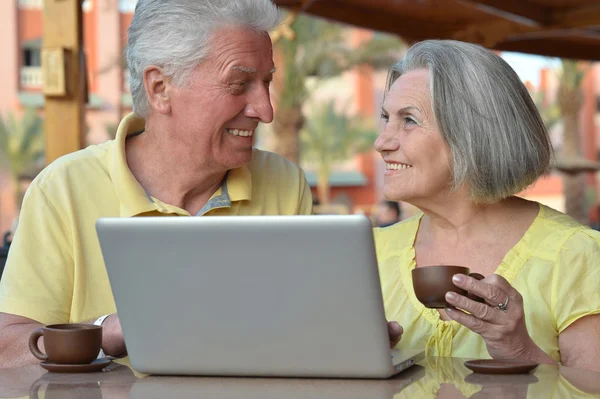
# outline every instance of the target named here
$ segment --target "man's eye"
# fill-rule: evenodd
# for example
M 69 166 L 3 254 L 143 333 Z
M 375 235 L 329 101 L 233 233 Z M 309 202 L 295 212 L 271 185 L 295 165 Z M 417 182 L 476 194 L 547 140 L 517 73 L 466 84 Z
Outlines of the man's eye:
M 382 113 L 381 115 L 381 119 L 385 121 L 386 122 L 390 121 L 389 120 L 389 115 Z
M 405 117 L 404 120 L 406 124 L 416 124 L 416 121 L 409 117 Z

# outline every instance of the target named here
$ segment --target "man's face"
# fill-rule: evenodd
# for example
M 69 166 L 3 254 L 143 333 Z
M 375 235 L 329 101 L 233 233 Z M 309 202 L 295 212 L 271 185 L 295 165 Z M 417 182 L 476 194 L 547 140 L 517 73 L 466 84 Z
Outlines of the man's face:
M 171 88 L 169 95 L 171 102 L 171 116 L 175 129 L 175 139 L 180 141 L 205 160 L 209 167 L 232 169 L 248 163 L 251 159 L 254 132 L 259 122 L 270 123 L 273 118 L 273 110 L 270 100 L 269 85 L 273 77 L 274 69 L 271 40 L 267 34 L 260 34 L 245 28 L 223 28 L 216 32 L 211 38 L 211 49 L 206 60 L 196 67 L 182 87 Z

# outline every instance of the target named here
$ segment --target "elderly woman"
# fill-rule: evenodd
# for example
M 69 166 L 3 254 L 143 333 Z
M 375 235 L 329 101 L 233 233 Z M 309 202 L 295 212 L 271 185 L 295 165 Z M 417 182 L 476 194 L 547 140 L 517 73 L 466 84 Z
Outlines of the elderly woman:
M 559 212 L 540 204 L 515 196 L 548 170 L 552 150 L 546 130 L 534 103 L 516 74 L 501 58 L 479 46 L 453 41 L 423 41 L 411 47 L 403 60 L 391 67 L 381 116 L 383 126 L 375 145 L 386 164 L 384 190 L 387 199 L 407 202 L 419 208 L 421 213 L 396 225 L 374 230 L 387 318 L 398 322 L 405 331 L 398 348 L 426 348 L 428 355 L 473 358 L 516 358 L 600 370 L 600 235 Z M 453 307 L 440 311 L 424 307 L 416 298 L 411 278 L 411 269 L 432 265 L 463 265 L 487 277 L 480 281 L 462 274 L 453 276 L 454 284 L 484 299 L 484 304 L 454 293 L 446 293 L 446 299 Z M 391 336 L 402 333 L 398 325 L 390 324 Z

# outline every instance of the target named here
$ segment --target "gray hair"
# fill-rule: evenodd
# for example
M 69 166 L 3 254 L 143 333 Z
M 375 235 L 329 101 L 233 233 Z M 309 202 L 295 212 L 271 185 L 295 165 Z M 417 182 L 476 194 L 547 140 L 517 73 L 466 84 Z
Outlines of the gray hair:
M 266 33 L 276 28 L 281 21 L 281 13 L 271 0 L 139 0 L 128 33 L 128 43 L 126 53 L 127 64 L 130 74 L 130 83 L 134 112 L 141 117 L 147 117 L 149 105 L 144 86 L 143 77 L 144 70 L 152 64 L 161 67 L 166 76 L 171 77 L 176 85 L 181 86 L 195 67 L 202 62 L 209 52 L 211 34 L 220 28 L 228 26 L 245 27 L 260 33 Z
M 413 70 L 424 68 L 429 71 L 432 106 L 436 122 L 451 154 L 453 181 L 453 190 L 465 184 L 469 187 L 472 201 L 483 203 L 492 203 L 509 197 L 523 190 L 548 171 L 552 148 L 547 131 L 536 106 L 526 88 L 512 68 L 499 56 L 478 45 L 449 40 L 427 40 L 416 44 L 409 49 L 404 59 L 392 66 L 387 77 L 386 95 L 392 85 L 401 75 Z

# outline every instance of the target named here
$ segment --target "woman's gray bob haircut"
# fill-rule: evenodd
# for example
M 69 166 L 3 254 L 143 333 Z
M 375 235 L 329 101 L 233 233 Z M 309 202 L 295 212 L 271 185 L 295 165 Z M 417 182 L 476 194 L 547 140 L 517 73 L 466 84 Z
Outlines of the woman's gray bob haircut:
M 532 99 L 526 88 L 512 68 L 500 57 L 481 46 L 450 40 L 428 40 L 417 43 L 409 49 L 404 59 L 392 66 L 388 75 L 386 94 L 394 82 L 402 75 L 413 70 L 424 68 L 429 71 L 430 87 L 433 111 L 438 127 L 451 152 L 454 190 L 465 184 L 470 188 L 471 200 L 480 203 L 493 203 L 517 194 L 531 184 L 548 170 L 552 149 L 546 128 Z
M 192 70 L 206 57 L 209 49 L 211 35 L 220 28 L 227 26 L 246 27 L 260 33 L 267 33 L 277 27 L 281 21 L 282 16 L 278 8 L 269 0 L 139 0 L 136 6 L 134 16 L 128 31 L 128 43 L 126 53 L 127 64 L 130 74 L 130 83 L 134 112 L 141 117 L 147 117 L 149 106 L 144 87 L 143 76 L 144 70 L 151 65 L 159 66 L 167 76 L 171 77 L 177 85 L 182 85 Z

